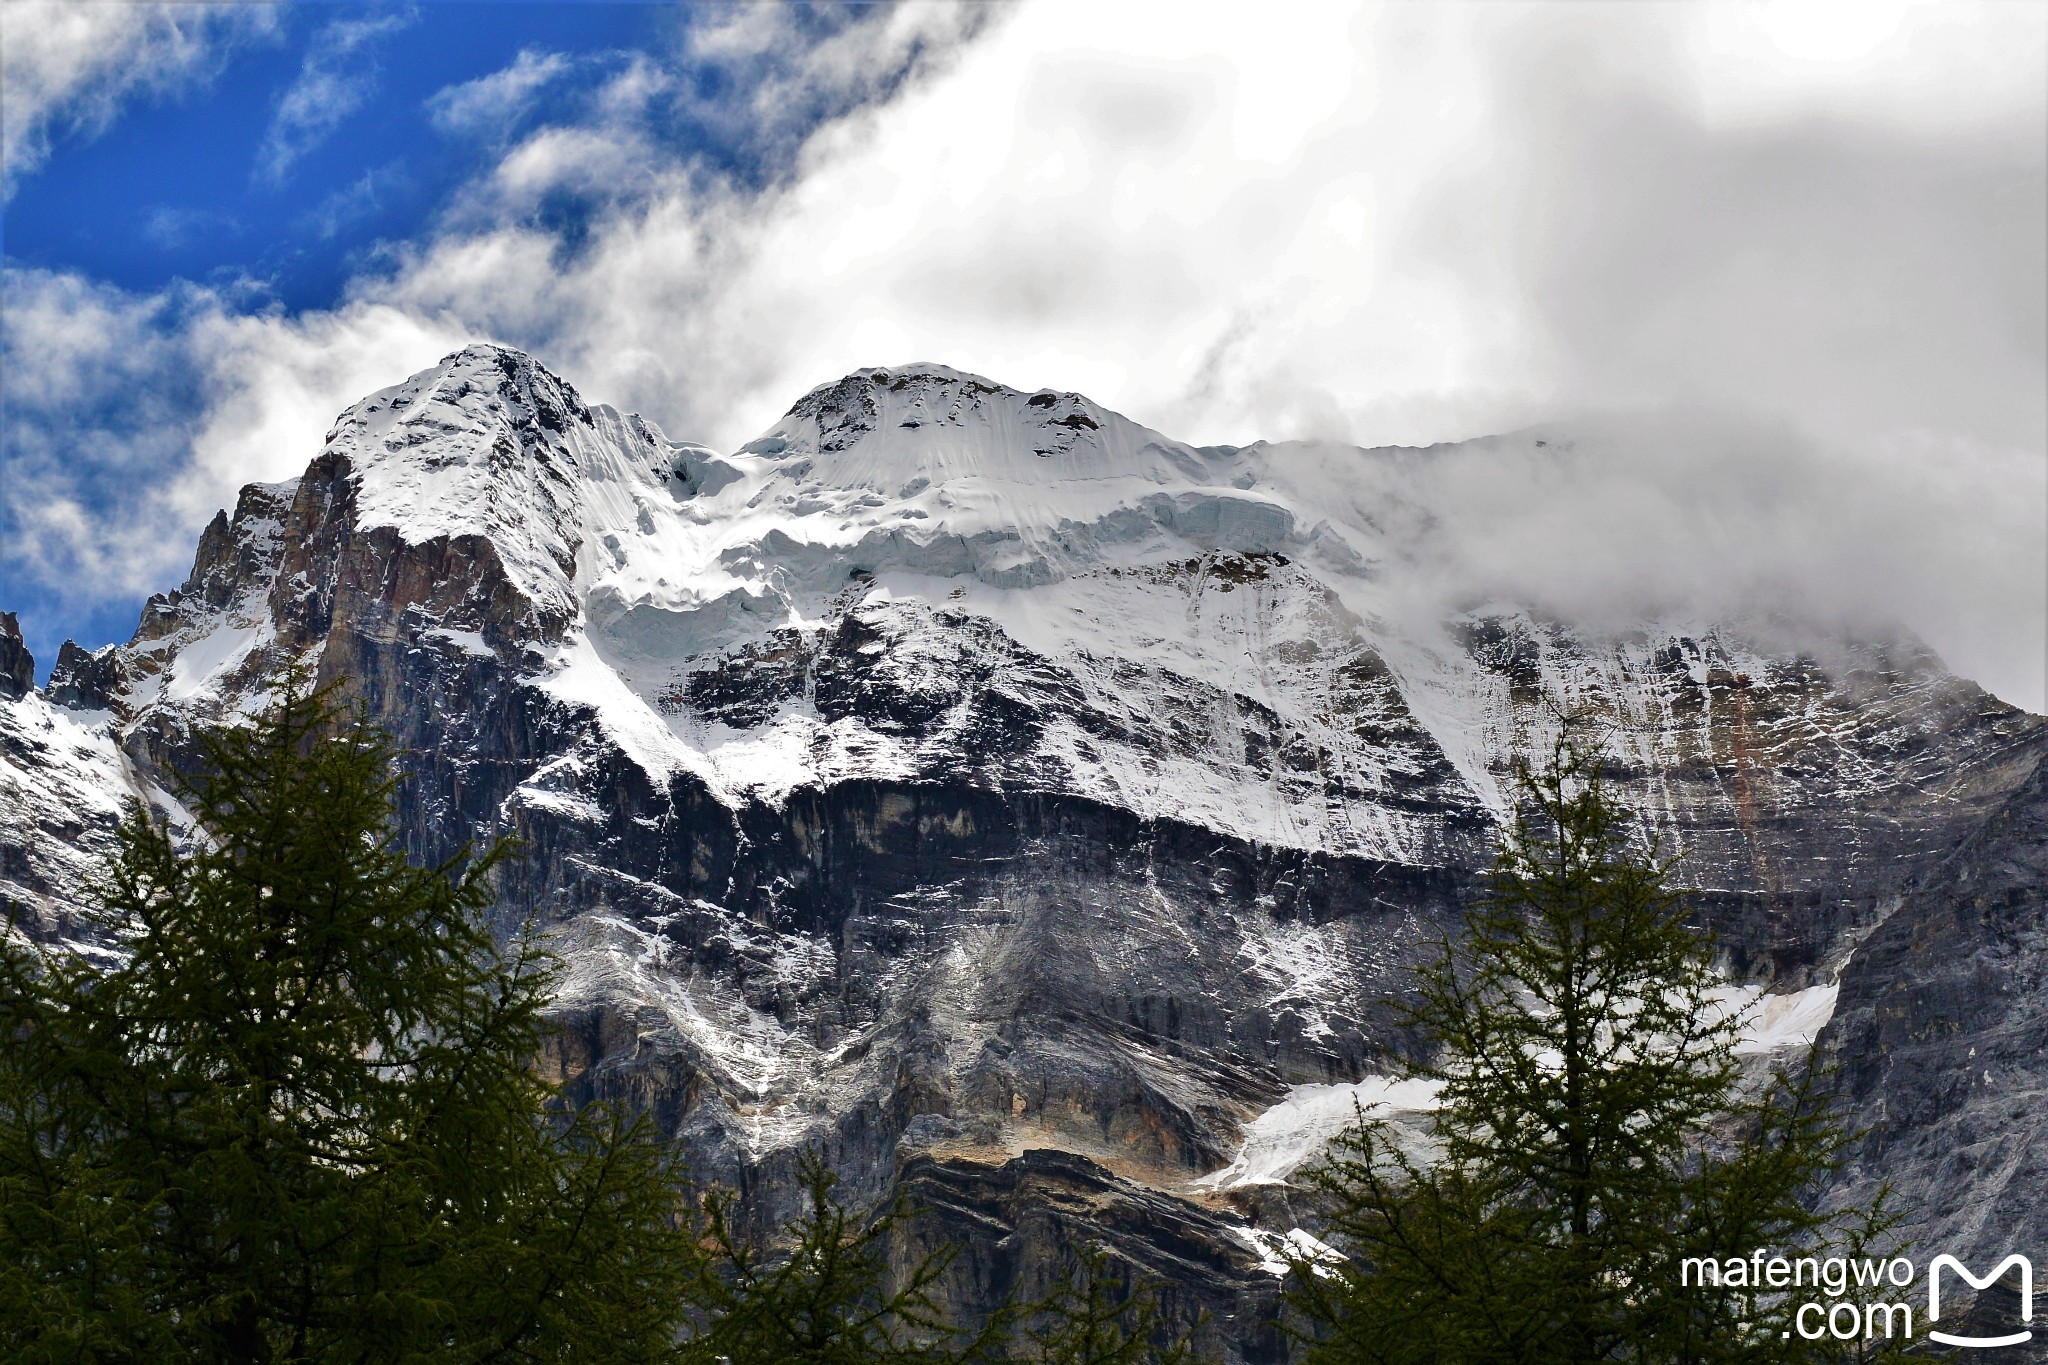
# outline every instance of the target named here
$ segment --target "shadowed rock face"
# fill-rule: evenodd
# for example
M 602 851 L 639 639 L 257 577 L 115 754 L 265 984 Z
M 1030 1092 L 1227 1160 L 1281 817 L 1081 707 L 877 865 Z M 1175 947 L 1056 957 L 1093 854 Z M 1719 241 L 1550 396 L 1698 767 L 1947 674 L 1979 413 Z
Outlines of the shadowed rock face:
M 1042 1297 L 1060 1284 L 1078 1252 L 1091 1246 L 1106 1249 L 1128 1280 L 1160 1284 L 1159 1314 L 1166 1337 L 1188 1336 L 1200 1359 L 1238 1358 L 1250 1362 L 1282 1362 L 1290 1355 L 1278 1318 L 1279 1281 L 1263 1273 L 1246 1275 L 1238 1222 L 1118 1177 L 1086 1158 L 1055 1149 L 1034 1148 L 996 1167 L 957 1158 L 915 1156 L 898 1172 L 897 1187 L 923 1214 L 908 1225 L 900 1254 L 905 1267 L 945 1247 L 973 1248 L 954 1260 L 946 1286 L 949 1299 L 971 1314 L 991 1312 L 1007 1298 L 1021 1303 Z
M 1905 1232 L 1929 1256 L 1944 1251 L 1980 1260 L 2048 1245 L 2048 1142 L 2048 907 L 2048 766 L 2043 766 L 1940 860 L 1923 871 L 1859 948 L 1845 973 L 1828 1049 L 1842 1071 L 1841 1088 L 1865 1134 L 1854 1155 L 1859 1177 L 1892 1180 L 1907 1218 Z
M 1784 992 L 1841 979 L 1832 1045 L 1870 1133 L 1847 1180 L 1856 1188 L 1886 1174 L 1945 1191 L 1960 1255 L 1999 1241 L 2002 1216 L 2044 1217 L 2030 1162 L 2041 1072 L 2038 1020 L 2042 723 L 1985 695 L 1914 644 L 1842 640 L 1786 622 L 1591 630 L 1508 607 L 1405 625 L 1389 618 L 1369 504 L 1375 455 L 1357 451 L 1346 505 L 1290 447 L 1195 450 L 1070 395 L 1027 395 L 937 367 L 862 372 L 811 393 L 763 438 L 722 457 L 584 400 L 517 352 L 475 346 L 347 411 L 301 479 L 251 488 L 204 532 L 190 580 L 148 606 L 133 641 L 92 654 L 68 645 L 46 690 L 0 701 L 0 890 L 31 907 L 32 929 L 90 951 L 104 936 L 78 888 L 126 798 L 154 799 L 192 762 L 194 731 L 233 718 L 292 666 L 362 698 L 406 755 L 398 827 L 413 856 L 437 860 L 504 832 L 526 849 L 501 878 L 501 927 L 553 933 L 565 966 L 549 1069 L 572 1088 L 641 1105 L 686 1149 L 697 1177 L 742 1187 L 763 1234 L 796 1211 L 798 1154 L 817 1147 L 860 1199 L 907 1190 L 930 1211 L 908 1236 L 960 1247 L 947 1292 L 963 1316 L 1040 1287 L 1084 1240 L 1169 1283 L 1167 1311 L 1228 1361 L 1284 1358 L 1254 1231 L 1290 1228 L 1285 1186 L 1191 1184 L 1233 1162 L 1250 1123 L 1304 1086 L 1357 1082 L 1405 1047 L 1384 1007 L 1472 894 L 1522 757 L 1545 754 L 1566 713 L 1606 736 L 1614 786 L 1693 888 L 1735 980 Z
M 0 612 L 0 699 L 16 700 L 34 689 L 35 664 L 21 637 L 17 617 L 12 612 Z

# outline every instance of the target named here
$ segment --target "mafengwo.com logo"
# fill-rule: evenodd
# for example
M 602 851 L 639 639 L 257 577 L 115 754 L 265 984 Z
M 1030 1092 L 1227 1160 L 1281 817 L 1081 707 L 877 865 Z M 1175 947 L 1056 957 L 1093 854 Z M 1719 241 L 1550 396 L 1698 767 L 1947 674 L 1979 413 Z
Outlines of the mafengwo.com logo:
M 1684 1258 L 1680 1263 L 1681 1287 L 1742 1292 L 1776 1305 L 1787 1321 L 1782 1335 L 1810 1340 L 1907 1340 L 1922 1332 L 1929 1341 L 1960 1348 L 1994 1348 L 2026 1344 L 2033 1339 L 2033 1271 L 2029 1257 L 2012 1253 L 1981 1276 L 1954 1255 L 1940 1253 L 1927 1263 L 1924 1276 L 1906 1256 L 1891 1259 L 1787 1257 L 1756 1250 L 1749 1259 Z M 1983 1291 L 2016 1276 L 2015 1321 L 1989 1324 L 1984 1313 L 1972 1313 L 1967 1329 L 1961 1321 L 1970 1290 Z M 1915 1308 L 1924 1301 L 1924 1317 Z

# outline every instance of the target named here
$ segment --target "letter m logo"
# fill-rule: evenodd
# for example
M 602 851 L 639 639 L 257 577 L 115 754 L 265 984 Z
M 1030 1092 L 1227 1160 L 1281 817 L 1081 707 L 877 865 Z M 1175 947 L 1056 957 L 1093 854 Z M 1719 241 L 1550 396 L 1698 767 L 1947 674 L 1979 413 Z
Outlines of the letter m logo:
M 1944 1269 L 1951 1269 L 1977 1290 L 1987 1289 L 2015 1266 L 2019 1268 L 2021 1321 L 2030 1323 L 2032 1315 L 2032 1263 L 2024 1256 L 2015 1253 L 2002 1262 L 1986 1276 L 1978 1277 L 1953 1256 L 1944 1254 L 1933 1259 L 1928 1272 L 1929 1307 L 1928 1314 L 1930 1321 L 1939 1319 L 1940 1310 L 1941 1276 Z M 2031 1329 L 1999 1337 L 1971 1337 L 1930 1330 L 1929 1338 L 1945 1344 L 1966 1347 L 1998 1347 L 2021 1344 L 2031 1340 Z

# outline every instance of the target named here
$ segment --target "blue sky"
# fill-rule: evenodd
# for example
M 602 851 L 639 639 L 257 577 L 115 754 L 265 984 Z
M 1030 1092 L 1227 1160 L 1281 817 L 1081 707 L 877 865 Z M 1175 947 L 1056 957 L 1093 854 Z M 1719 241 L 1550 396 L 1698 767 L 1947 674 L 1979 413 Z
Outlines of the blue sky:
M 529 130 L 619 119 L 595 106 L 638 75 L 657 89 L 626 115 L 639 157 L 748 191 L 784 174 L 805 133 L 855 100 L 886 95 L 916 51 L 896 48 L 851 92 L 829 81 L 783 89 L 774 120 L 727 116 L 811 48 L 887 16 L 872 6 L 781 7 L 740 42 L 696 51 L 697 37 L 754 22 L 741 7 L 614 3 L 482 3 L 245 5 L 224 25 L 179 7 L 160 7 L 196 36 L 197 56 L 160 41 L 127 54 L 165 70 L 110 95 L 116 110 L 40 110 L 47 147 L 14 182 L 0 225 L 12 302 L 24 281 L 73 284 L 117 310 L 145 313 L 133 334 L 72 357 L 62 383 L 46 387 L 15 308 L 4 463 L 18 494 L 0 500 L 0 536 L 45 550 L 44 560 L 0 554 L 0 609 L 16 609 L 44 674 L 64 637 L 97 644 L 126 638 L 147 592 L 174 586 L 203 506 L 134 508 L 134 492 L 164 492 L 200 435 L 211 387 L 205 357 L 183 353 L 195 320 L 218 315 L 298 318 L 336 309 L 362 281 L 388 274 L 397 255 L 443 227 L 464 191 Z M 96 512 L 140 524 L 106 528 L 113 553 L 150 561 L 132 573 L 81 546 L 32 535 L 21 525 L 24 502 L 49 490 L 51 465 L 64 469 L 57 495 L 88 523 Z M 547 236 L 557 260 L 574 259 L 595 212 L 622 187 L 562 183 L 520 206 L 515 220 Z M 76 445 L 119 451 L 97 468 L 79 462 Z M 216 480 L 199 501 L 231 502 L 230 487 Z M 18 33 L 37 21 L 11 8 Z M 155 553 L 134 556 L 138 534 Z
M 489 152 L 475 138 L 436 128 L 431 100 L 442 89 L 510 67 L 526 48 L 605 65 L 617 52 L 672 42 L 682 17 L 670 9 L 636 5 L 430 4 L 416 7 L 307 6 L 282 12 L 275 32 L 240 43 L 219 76 L 201 88 L 141 101 L 102 136 L 62 140 L 48 167 L 26 180 L 6 208 L 5 249 L 12 264 L 82 271 L 127 291 L 150 292 L 179 279 L 249 285 L 288 310 L 330 306 L 381 241 L 413 236 Z M 588 76 L 538 89 L 530 117 L 547 118 L 588 85 Z M 292 90 L 316 84 L 325 107 L 316 117 L 291 120 L 281 106 Z
M 1651 421 L 1624 469 L 1502 469 L 1443 508 L 1445 581 L 1465 593 L 1514 588 L 1566 610 L 1783 606 L 1853 624 L 1901 624 L 2008 697 L 2041 708 L 2048 634 L 2048 5 L 1852 0 L 1295 6 L 1259 19 L 1228 3 L 784 5 L 485 4 L 148 6 L 13 0 L 0 8 L 6 160 L 0 336 L 0 609 L 15 609 L 44 671 L 67 635 L 91 646 L 127 638 L 143 598 L 183 579 L 199 527 L 246 482 L 298 473 L 339 408 L 478 336 L 526 347 L 595 399 L 647 414 L 674 437 L 737 446 L 809 388 L 859 366 L 935 359 L 1022 386 L 1071 388 L 1198 443 L 1291 438 L 1412 445 L 1618 412 Z
M 124 290 L 145 294 L 187 280 L 243 291 L 248 303 L 296 311 L 331 307 L 355 275 L 378 269 L 380 245 L 419 237 L 462 187 L 525 129 L 578 121 L 596 93 L 638 62 L 652 63 L 677 84 L 640 121 L 653 150 L 750 184 L 777 173 L 807 125 L 839 104 L 822 92 L 775 141 L 763 143 L 754 127 L 718 119 L 713 112 L 744 94 L 749 71 L 689 55 L 690 28 L 730 16 L 716 7 L 618 3 L 464 3 L 299 5 L 278 8 L 273 27 L 228 45 L 218 74 L 200 86 L 140 100 L 102 135 L 60 139 L 56 156 L 7 203 L 3 240 L 10 266 L 79 271 Z M 864 7 L 790 8 L 783 40 L 802 44 L 865 20 Z M 566 193 L 535 207 L 537 221 L 573 244 L 588 206 Z M 500 76 L 494 99 L 465 86 Z

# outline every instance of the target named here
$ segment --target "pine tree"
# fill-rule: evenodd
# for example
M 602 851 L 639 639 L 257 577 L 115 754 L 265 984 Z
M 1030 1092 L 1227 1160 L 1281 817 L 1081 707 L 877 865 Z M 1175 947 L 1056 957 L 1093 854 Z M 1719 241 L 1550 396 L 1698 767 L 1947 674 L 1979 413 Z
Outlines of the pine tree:
M 806 1152 L 800 1165 L 806 1200 L 803 1213 L 783 1228 L 783 1245 L 764 1255 L 749 1244 L 737 1224 L 738 1200 L 728 1192 L 715 1192 L 705 1203 L 705 1241 L 709 1248 L 693 1298 L 702 1319 L 685 1359 L 705 1365 L 893 1365 L 910 1362 L 998 1361 L 1009 1336 L 1010 1314 L 1004 1310 L 979 1331 L 970 1332 L 951 1323 L 934 1293 L 954 1257 L 949 1247 L 920 1258 L 901 1276 L 891 1275 L 889 1246 L 911 1210 L 899 1199 L 871 1218 L 859 1218 L 834 1195 L 836 1178 L 815 1152 Z
M 1027 1346 L 1021 1358 L 1031 1365 L 1187 1365 L 1193 1358 L 1185 1337 L 1162 1342 L 1157 1286 L 1119 1276 L 1108 1253 L 1099 1246 L 1082 1249 L 1064 1281 L 1028 1315 L 1037 1320 L 1026 1331 Z
M 500 950 L 489 931 L 490 873 L 511 851 L 506 843 L 432 868 L 411 865 L 394 841 L 392 750 L 380 733 L 295 677 L 253 723 L 202 738 L 199 771 L 179 792 L 198 829 L 182 842 L 137 809 L 97 890 L 111 921 L 128 926 L 118 962 L 100 966 L 8 936 L 0 952 L 0 1352 L 18 1360 L 155 1361 L 646 1360 L 667 1357 L 696 1251 L 677 1214 L 672 1172 L 638 1126 L 596 1108 L 568 1113 L 533 1069 L 545 1035 L 551 963 L 529 937 Z
M 752 1246 L 739 1229 L 740 1200 L 729 1191 L 717 1191 L 704 1201 L 704 1241 L 708 1250 L 692 1300 L 698 1318 L 684 1357 L 694 1365 L 851 1365 L 857 1362 L 1046 1365 L 1183 1365 L 1192 1359 L 1185 1339 L 1166 1339 L 1158 1311 L 1158 1286 L 1122 1275 L 1100 1247 L 1084 1248 L 1047 1296 L 1021 1306 L 1009 1298 L 976 1331 L 961 1327 L 945 1309 L 938 1292 L 956 1256 L 951 1244 L 914 1259 L 904 1272 L 892 1271 L 892 1252 L 915 1213 L 901 1197 L 864 1219 L 838 1201 L 834 1176 L 815 1152 L 807 1152 L 799 1165 L 806 1205 L 766 1253 Z
M 1886 1223 L 1875 1207 L 1824 1217 L 1809 1201 L 1845 1139 L 1810 1070 L 1778 1075 L 1760 1094 L 1745 1090 L 1735 1048 L 1742 1021 L 1719 1004 L 1712 948 L 1669 885 L 1670 863 L 1630 852 L 1623 815 L 1603 790 L 1597 756 L 1561 743 L 1545 770 L 1521 772 L 1521 806 L 1497 854 L 1487 894 L 1467 912 L 1464 936 L 1421 971 L 1414 1003 L 1396 1009 L 1432 1051 L 1405 1071 L 1442 1087 L 1426 1143 L 1410 1151 L 1390 1123 L 1361 1117 L 1306 1178 L 1333 1210 L 1330 1237 L 1348 1259 L 1298 1263 L 1289 1294 L 1317 1362 L 1699 1362 L 1821 1358 L 1822 1345 L 1785 1334 L 1770 1296 L 1681 1285 L 1683 1257 L 1749 1258 L 1755 1248 L 1787 1248 L 1829 1240 L 1859 1248 Z

